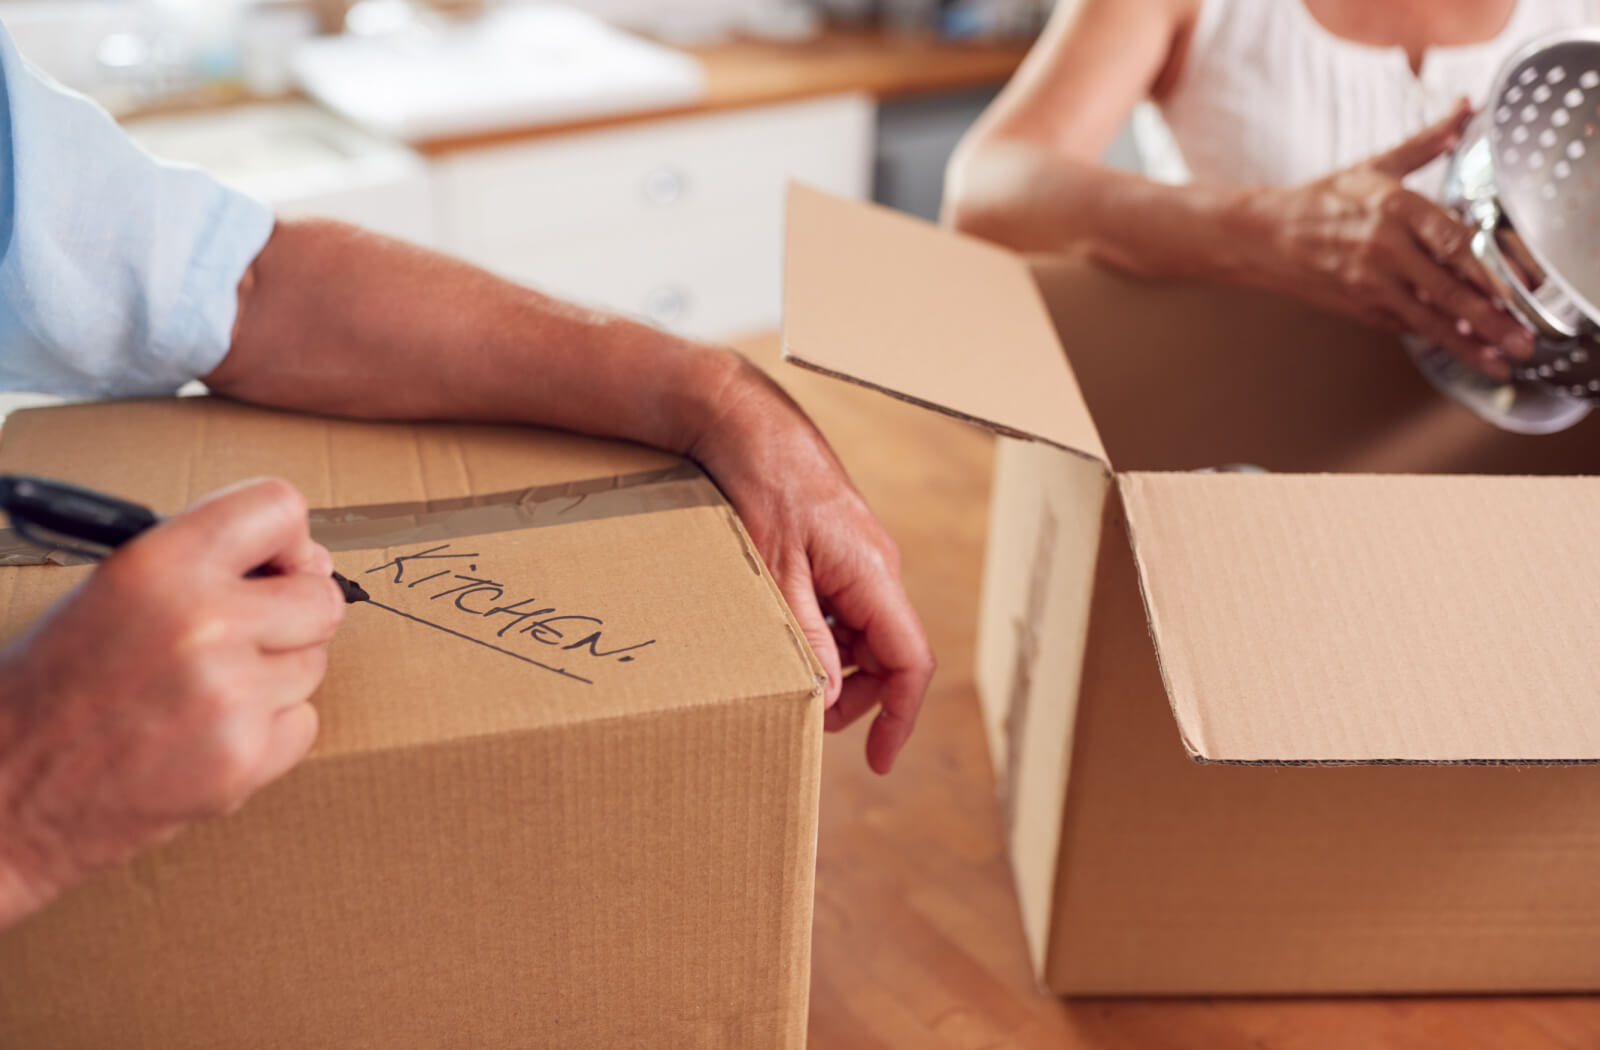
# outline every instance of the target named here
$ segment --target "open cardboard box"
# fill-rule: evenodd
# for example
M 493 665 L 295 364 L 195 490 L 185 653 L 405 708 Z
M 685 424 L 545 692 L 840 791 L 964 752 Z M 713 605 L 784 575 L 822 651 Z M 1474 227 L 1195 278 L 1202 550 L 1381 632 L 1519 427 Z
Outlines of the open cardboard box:
M 231 481 L 269 473 L 296 482 L 313 508 L 313 532 L 374 601 L 349 607 L 315 700 L 322 732 L 310 758 L 231 817 L 194 826 L 173 842 L 100 875 L 0 937 L 0 1046 L 10 1050 L 132 1050 L 674 1047 L 797 1050 L 805 1043 L 822 712 L 817 667 L 734 512 L 695 466 L 655 450 L 529 428 L 355 423 L 289 415 L 204 398 L 35 409 L 12 414 L 0 435 L 0 470 L 42 473 L 96 486 L 170 512 Z M 90 569 L 49 564 L 0 566 L 0 644 L 15 637 Z M 14 562 L 38 558 L 0 535 Z
M 1062 994 L 1246 994 L 1555 991 L 1600 989 L 1600 555 L 1591 538 L 1600 520 L 1600 478 L 1491 475 L 1588 473 L 1600 460 L 1600 430 L 1589 424 L 1552 439 L 1503 435 L 1429 389 L 1394 342 L 1264 297 L 1131 281 L 1071 258 L 1039 264 L 896 214 L 796 187 L 789 203 L 784 348 L 790 361 L 985 425 L 1000 434 L 978 649 L 978 681 L 1008 828 L 1023 921 L 1040 980 Z M 1241 461 L 1278 472 L 1262 475 L 1190 472 Z

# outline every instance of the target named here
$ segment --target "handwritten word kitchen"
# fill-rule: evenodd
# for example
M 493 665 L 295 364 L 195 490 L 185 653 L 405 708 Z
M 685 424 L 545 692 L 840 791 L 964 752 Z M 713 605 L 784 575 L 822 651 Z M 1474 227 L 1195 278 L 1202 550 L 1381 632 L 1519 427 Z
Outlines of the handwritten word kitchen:
M 633 661 L 637 652 L 655 644 L 655 638 L 619 646 L 603 638 L 604 620 L 599 617 L 560 611 L 558 607 L 529 597 L 506 604 L 507 585 L 487 576 L 479 576 L 476 552 L 458 553 L 448 543 L 397 557 L 365 571 L 367 575 L 388 571 L 387 582 L 410 589 L 422 588 L 430 599 L 461 614 L 500 624 L 494 636 L 513 641 L 519 636 L 538 644 L 599 659 L 625 663 Z M 431 623 L 448 631 L 444 623 Z

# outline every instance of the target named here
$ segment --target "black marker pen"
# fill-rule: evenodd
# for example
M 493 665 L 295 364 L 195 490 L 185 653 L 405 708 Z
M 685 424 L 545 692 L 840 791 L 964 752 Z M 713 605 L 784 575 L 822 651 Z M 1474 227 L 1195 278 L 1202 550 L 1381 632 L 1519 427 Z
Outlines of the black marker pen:
M 19 534 L 40 547 L 68 550 L 100 561 L 115 549 L 163 520 L 146 507 L 65 482 L 24 475 L 0 474 L 0 505 Z M 364 588 L 335 572 L 331 575 L 348 603 L 369 600 Z M 261 566 L 247 576 L 269 575 L 271 570 Z

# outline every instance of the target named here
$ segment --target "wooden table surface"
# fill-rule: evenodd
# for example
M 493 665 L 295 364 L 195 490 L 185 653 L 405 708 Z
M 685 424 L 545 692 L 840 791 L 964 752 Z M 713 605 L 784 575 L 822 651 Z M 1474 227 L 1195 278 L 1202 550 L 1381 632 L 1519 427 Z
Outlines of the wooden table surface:
M 1588 997 L 1296 1000 L 1055 1000 L 1034 990 L 994 803 L 993 778 L 974 691 L 972 661 L 990 471 L 991 439 L 975 429 L 888 398 L 778 364 L 775 337 L 743 342 L 741 349 L 773 372 L 818 421 L 903 550 L 906 583 L 942 662 L 919 727 L 894 774 L 880 779 L 867 770 L 863 756 L 865 722 L 829 740 L 825 755 L 818 871 L 810 1035 L 810 1050 L 1097 1050 L 1316 1050 L 1346 1047 L 1559 1050 L 1600 1047 L 1600 999 Z

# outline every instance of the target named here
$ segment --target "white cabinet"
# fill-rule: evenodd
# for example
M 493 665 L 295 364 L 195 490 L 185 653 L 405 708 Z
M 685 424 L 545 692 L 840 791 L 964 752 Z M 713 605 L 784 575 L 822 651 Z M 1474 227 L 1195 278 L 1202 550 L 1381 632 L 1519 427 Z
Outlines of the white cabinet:
M 140 119 L 124 124 L 130 135 L 153 154 L 164 159 L 201 166 L 223 180 L 270 203 L 281 216 L 310 215 L 333 218 L 430 247 L 434 242 L 433 201 L 426 162 L 411 150 L 358 129 L 310 104 L 291 103 L 242 106 L 209 113 Z
M 844 95 L 687 117 L 648 119 L 609 129 L 559 134 L 508 145 L 448 153 L 432 162 L 306 105 L 243 107 L 212 114 L 137 121 L 128 128 L 154 154 L 200 165 L 273 203 L 280 213 L 327 215 L 443 250 L 548 293 L 643 319 L 693 337 L 719 339 L 777 327 L 780 320 L 782 215 L 786 185 L 796 180 L 848 197 L 870 195 L 876 106 L 867 95 Z
M 869 96 L 855 94 L 699 116 L 667 119 L 447 155 L 434 168 L 438 246 L 512 279 L 557 295 L 635 316 L 695 337 L 715 339 L 777 326 L 780 308 L 783 198 L 788 181 L 798 180 L 848 197 L 866 197 L 870 190 L 874 105 Z

